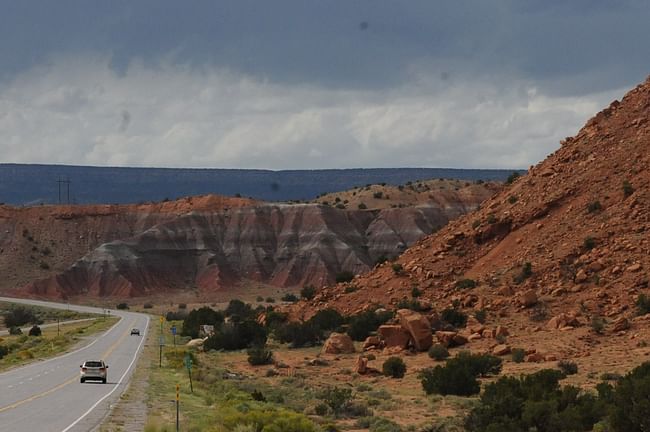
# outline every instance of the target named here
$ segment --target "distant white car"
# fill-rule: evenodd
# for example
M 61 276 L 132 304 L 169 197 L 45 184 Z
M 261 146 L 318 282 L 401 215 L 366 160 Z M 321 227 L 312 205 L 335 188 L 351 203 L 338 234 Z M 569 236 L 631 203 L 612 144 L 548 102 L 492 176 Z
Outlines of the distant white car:
M 80 367 L 80 382 L 83 383 L 87 380 L 98 380 L 105 384 L 107 381 L 107 372 L 108 366 L 103 361 L 92 360 L 94 361 L 85 361 Z

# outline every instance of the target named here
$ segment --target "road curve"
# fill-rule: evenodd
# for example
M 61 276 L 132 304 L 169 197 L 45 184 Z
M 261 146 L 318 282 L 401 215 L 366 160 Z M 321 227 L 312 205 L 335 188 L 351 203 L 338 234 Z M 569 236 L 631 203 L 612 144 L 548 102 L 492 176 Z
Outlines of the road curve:
M 0 432 L 38 431 L 67 432 L 90 431 L 98 425 L 126 387 L 135 364 L 144 344 L 149 324 L 149 316 L 142 314 L 110 309 L 110 314 L 121 318 L 119 322 L 104 333 L 94 336 L 85 346 L 63 355 L 8 371 L 0 374 Z M 79 367 L 84 360 L 103 359 L 109 366 L 107 384 L 89 382 L 82 385 L 79 381 Z M 56 303 L 0 297 L 0 301 L 5 301 L 102 314 L 104 309 Z M 139 328 L 143 336 L 130 336 L 130 328 Z

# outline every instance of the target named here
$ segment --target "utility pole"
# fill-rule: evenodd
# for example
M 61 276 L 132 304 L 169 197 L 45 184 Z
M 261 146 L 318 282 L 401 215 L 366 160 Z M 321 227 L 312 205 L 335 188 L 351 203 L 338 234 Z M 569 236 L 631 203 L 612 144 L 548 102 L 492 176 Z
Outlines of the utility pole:
M 62 184 L 66 184 L 67 190 L 67 202 L 69 205 L 70 201 L 70 184 L 71 182 L 68 176 L 66 176 L 66 180 L 62 180 L 60 176 L 57 181 L 58 185 L 58 203 L 61 204 L 61 186 Z
M 60 334 L 60 317 L 57 317 L 57 336 L 61 335 Z

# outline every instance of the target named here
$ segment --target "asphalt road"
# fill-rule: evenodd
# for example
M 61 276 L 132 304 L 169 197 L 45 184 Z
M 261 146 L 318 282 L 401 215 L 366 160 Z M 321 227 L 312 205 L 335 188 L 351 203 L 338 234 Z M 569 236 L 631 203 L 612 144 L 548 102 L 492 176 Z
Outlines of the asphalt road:
M 148 315 L 124 311 L 111 310 L 109 314 L 121 317 L 119 322 L 107 331 L 90 339 L 86 345 L 76 350 L 52 359 L 41 361 L 0 374 L 0 432 L 49 431 L 63 432 L 90 431 L 98 425 L 125 389 L 138 357 L 141 353 L 149 323 Z M 91 382 L 81 384 L 79 380 L 79 366 L 86 360 L 96 360 L 103 359 L 109 366 L 107 384 Z M 0 301 L 9 301 L 102 314 L 102 309 L 88 307 L 0 297 Z M 139 328 L 143 336 L 130 336 L 131 328 Z

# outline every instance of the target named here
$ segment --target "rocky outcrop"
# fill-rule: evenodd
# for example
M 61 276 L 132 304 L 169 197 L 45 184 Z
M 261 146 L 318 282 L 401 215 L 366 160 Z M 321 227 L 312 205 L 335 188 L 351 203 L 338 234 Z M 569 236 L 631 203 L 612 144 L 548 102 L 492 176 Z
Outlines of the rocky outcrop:
M 397 311 L 397 318 L 402 328 L 408 332 L 411 341 L 415 349 L 419 351 L 425 351 L 429 349 L 433 342 L 431 325 L 427 318 L 420 313 L 407 309 L 401 309 Z
M 322 352 L 328 354 L 346 354 L 355 352 L 355 348 L 352 340 L 347 334 L 343 334 L 334 332 L 330 334 L 330 335 L 323 345 Z

